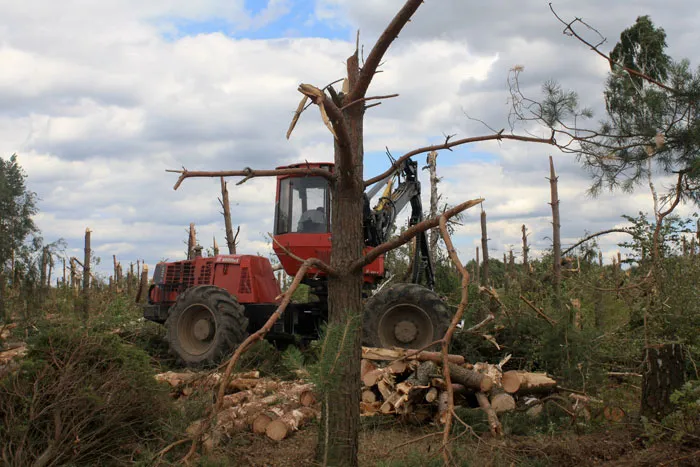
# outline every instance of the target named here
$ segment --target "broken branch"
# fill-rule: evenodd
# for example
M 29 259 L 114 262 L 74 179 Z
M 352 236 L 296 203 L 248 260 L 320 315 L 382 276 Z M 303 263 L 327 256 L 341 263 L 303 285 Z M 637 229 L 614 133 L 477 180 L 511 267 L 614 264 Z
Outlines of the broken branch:
M 475 142 L 495 140 L 500 141 L 504 139 L 554 145 L 555 141 L 553 135 L 549 138 L 541 138 L 508 134 L 503 134 L 499 133 L 490 135 L 464 138 L 452 141 L 447 138 L 444 143 L 424 147 L 413 150 L 396 159 L 390 168 L 383 173 L 372 178 L 364 182 L 366 187 L 371 185 L 381 180 L 395 172 L 406 159 L 422 153 L 447 149 L 457 146 Z
M 357 271 L 369 264 L 383 254 L 407 243 L 418 234 L 439 225 L 441 218 L 448 219 L 482 202 L 484 198 L 478 198 L 460 204 L 446 211 L 442 214 L 433 218 L 425 220 L 407 229 L 397 237 L 376 247 L 371 250 L 362 258 L 354 262 L 350 267 L 351 272 Z
M 242 170 L 220 171 L 190 171 L 184 168 L 181 170 L 166 169 L 166 172 L 181 174 L 173 187 L 174 191 L 178 189 L 185 179 L 190 178 L 232 177 L 244 177 L 243 180 L 237 183 L 239 185 L 252 178 L 257 177 L 266 177 L 284 175 L 295 175 L 320 176 L 325 178 L 332 182 L 335 180 L 334 175 L 326 169 L 316 168 L 290 168 L 266 170 L 255 170 L 250 168 L 246 168 Z

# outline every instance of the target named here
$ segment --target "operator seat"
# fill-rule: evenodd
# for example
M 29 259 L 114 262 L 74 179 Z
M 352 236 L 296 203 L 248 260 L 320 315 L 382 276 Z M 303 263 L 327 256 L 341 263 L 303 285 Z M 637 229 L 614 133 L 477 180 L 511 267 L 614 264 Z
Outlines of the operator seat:
M 301 216 L 297 226 L 297 232 L 302 233 L 323 233 L 327 231 L 326 216 L 323 207 L 319 207 L 315 209 L 305 211 Z

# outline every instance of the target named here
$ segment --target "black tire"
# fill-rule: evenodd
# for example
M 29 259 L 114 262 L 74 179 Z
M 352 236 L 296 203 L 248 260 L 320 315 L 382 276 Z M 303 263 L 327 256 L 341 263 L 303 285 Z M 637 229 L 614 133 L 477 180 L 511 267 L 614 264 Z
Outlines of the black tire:
M 247 337 L 248 320 L 244 314 L 244 307 L 238 303 L 237 299 L 225 290 L 215 286 L 207 285 L 192 287 L 179 295 L 175 303 L 171 308 L 165 324 L 167 329 L 167 338 L 171 351 L 183 365 L 195 367 L 203 367 L 215 365 Z
M 363 345 L 388 348 L 397 347 L 419 349 L 432 342 L 442 338 L 447 330 L 451 321 L 451 316 L 446 305 L 435 292 L 417 284 L 397 284 L 374 295 L 366 302 L 363 326 Z

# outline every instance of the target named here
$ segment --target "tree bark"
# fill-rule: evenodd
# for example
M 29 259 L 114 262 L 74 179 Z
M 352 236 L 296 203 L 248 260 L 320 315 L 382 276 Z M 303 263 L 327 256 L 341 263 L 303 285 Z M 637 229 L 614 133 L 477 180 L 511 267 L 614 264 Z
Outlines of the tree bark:
M 190 222 L 189 227 L 188 237 L 187 250 L 187 259 L 190 260 L 194 259 L 195 256 L 194 249 L 196 245 L 196 237 L 195 224 Z
M 84 253 L 83 271 L 82 310 L 84 322 L 87 323 L 89 317 L 90 297 L 90 273 L 91 251 L 91 232 L 88 227 L 85 232 Z
M 436 151 L 432 151 L 427 156 L 427 166 L 429 171 L 430 189 L 430 209 L 429 218 L 433 218 L 437 216 L 439 197 L 437 186 L 440 180 L 437 176 L 436 167 L 436 162 L 438 154 Z M 438 227 L 434 227 L 429 232 L 429 249 L 433 266 L 434 264 L 435 266 L 438 241 L 440 236 Z
M 528 256 L 529 248 L 527 242 L 527 230 L 525 225 L 523 223 L 522 228 L 522 242 L 523 264 L 526 275 L 529 271 Z
M 357 466 L 359 444 L 360 408 L 361 393 L 360 388 L 361 336 L 360 322 L 363 311 L 362 296 L 363 277 L 361 270 L 354 274 L 345 273 L 330 277 L 328 283 L 329 326 L 348 326 L 349 320 L 355 320 L 348 337 L 351 343 L 349 352 L 342 356 L 343 364 L 337 367 L 339 373 L 337 379 L 342 382 L 323 394 L 322 416 L 319 431 L 317 457 L 321 465 L 346 466 Z M 365 109 L 363 105 L 353 105 L 343 112 L 350 139 L 347 143 L 336 138 L 334 146 L 334 160 L 337 177 L 332 199 L 331 219 L 332 231 L 331 266 L 337 271 L 349 271 L 351 262 L 362 256 L 364 241 L 362 225 L 364 184 L 363 179 L 363 121 Z M 358 50 L 346 61 L 350 90 L 357 83 L 359 70 Z M 342 349 L 334 349 L 337 353 Z
M 645 368 L 643 374 L 641 410 L 642 415 L 658 421 L 673 410 L 673 405 L 670 401 L 670 396 L 673 391 L 681 387 L 685 381 L 684 368 L 684 356 L 681 344 L 664 344 L 646 347 L 644 356 Z
M 221 185 L 222 197 L 221 204 L 222 204 L 226 236 L 226 241 L 228 246 L 229 254 L 236 254 L 236 241 L 233 232 L 231 217 L 229 195 L 224 177 L 221 177 Z
M 551 197 L 552 220 L 553 236 L 553 283 L 555 291 L 555 307 L 559 309 L 561 302 L 560 288 L 561 280 L 561 257 L 560 216 L 559 208 L 558 187 L 557 185 L 558 179 L 555 172 L 552 156 L 549 156 L 550 175 L 549 179 L 550 183 Z
M 475 276 L 476 282 L 477 284 L 481 284 L 481 278 L 480 280 L 481 275 L 480 268 L 480 250 L 478 246 L 476 247 L 475 260 Z
M 489 276 L 489 262 L 488 245 L 488 241 L 486 219 L 486 213 L 483 209 L 481 212 L 481 231 L 482 235 L 481 239 L 483 262 L 483 272 L 481 276 L 481 285 L 488 288 Z

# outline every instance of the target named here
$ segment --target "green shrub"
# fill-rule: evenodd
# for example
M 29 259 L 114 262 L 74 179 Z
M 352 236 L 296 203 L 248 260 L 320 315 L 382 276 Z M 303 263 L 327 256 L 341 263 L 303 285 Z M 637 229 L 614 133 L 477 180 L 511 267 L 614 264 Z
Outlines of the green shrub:
M 155 382 L 147 354 L 132 346 L 122 344 L 117 336 L 88 334 L 65 325 L 34 337 L 30 343 L 30 351 L 19 370 L 0 381 L 0 437 L 3 441 L 3 461 L 12 466 L 61 464 L 88 465 L 120 464 L 131 458 L 139 445 L 159 432 L 161 418 L 168 415 L 170 408 L 167 390 Z

